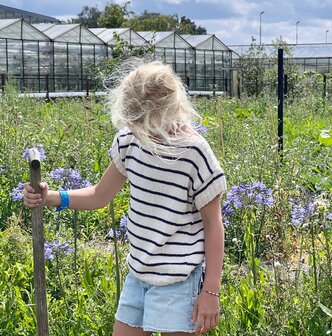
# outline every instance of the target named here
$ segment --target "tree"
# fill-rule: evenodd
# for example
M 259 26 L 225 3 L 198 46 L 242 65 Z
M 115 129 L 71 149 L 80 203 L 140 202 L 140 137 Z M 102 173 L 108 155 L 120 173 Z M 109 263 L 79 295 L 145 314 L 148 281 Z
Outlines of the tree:
M 84 6 L 81 12 L 79 13 L 77 18 L 74 18 L 68 21 L 71 23 L 77 23 L 81 24 L 86 27 L 91 28 L 95 28 L 99 27 L 99 20 L 102 13 L 98 8 L 97 6 L 94 7 Z
M 175 31 L 180 34 L 206 34 L 206 28 L 199 26 L 197 26 L 195 22 L 184 16 L 179 19 L 177 14 L 167 15 L 154 12 L 150 12 L 146 10 L 141 14 L 137 15 L 132 12 L 128 11 L 128 6 L 130 5 L 130 1 L 126 1 L 122 6 L 113 2 L 106 5 L 104 10 L 100 11 L 97 6 L 94 7 L 84 6 L 82 10 L 77 17 L 70 20 L 69 23 L 79 23 L 89 28 L 96 28 L 100 27 L 109 28 L 117 28 L 126 27 L 131 28 L 136 31 Z
M 300 73 L 298 65 L 293 62 L 293 49 L 281 38 L 272 41 L 272 46 L 268 47 L 264 45 L 258 45 L 254 38 L 249 49 L 245 54 L 240 55 L 239 64 L 234 63 L 234 66 L 238 66 L 242 69 L 243 79 L 243 85 L 245 92 L 249 95 L 253 95 L 258 96 L 265 92 L 271 92 L 276 93 L 277 87 L 278 65 L 278 49 L 281 48 L 284 50 L 284 74 L 287 74 L 288 89 L 292 92 L 288 93 L 288 97 L 292 94 L 298 93 L 294 90 L 298 81 L 298 77 Z
M 123 26 L 123 24 L 130 13 L 127 9 L 127 8 L 130 4 L 129 0 L 122 6 L 119 5 L 115 3 L 113 3 L 106 5 L 104 10 L 100 17 L 99 21 L 99 25 L 100 27 L 111 28 L 119 28 Z
M 136 31 L 169 31 L 176 30 L 178 25 L 178 19 L 177 15 L 165 15 L 158 13 L 152 12 L 148 12 L 146 9 L 142 14 L 138 15 L 134 15 L 133 17 L 129 19 L 124 22 L 124 26 L 131 28 Z
M 263 45 L 258 45 L 255 39 L 252 39 L 251 45 L 248 51 L 240 56 L 239 64 L 234 63 L 235 66 L 239 66 L 242 70 L 244 91 L 250 96 L 254 95 L 254 96 L 258 97 L 260 93 L 262 93 L 265 85 L 264 80 L 268 62 L 269 58 Z
M 206 34 L 207 32 L 205 28 L 200 26 L 197 27 L 195 22 L 190 20 L 191 19 L 184 17 L 186 16 L 182 16 L 179 23 L 178 33 L 181 34 L 188 34 L 195 35 Z

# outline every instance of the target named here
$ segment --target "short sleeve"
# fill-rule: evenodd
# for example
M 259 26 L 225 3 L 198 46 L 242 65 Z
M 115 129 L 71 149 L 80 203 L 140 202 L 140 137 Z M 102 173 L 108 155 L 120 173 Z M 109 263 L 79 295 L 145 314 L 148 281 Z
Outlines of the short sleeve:
M 209 178 L 205 180 L 195 194 L 195 204 L 197 209 L 199 210 L 215 198 L 216 196 L 221 194 L 227 189 L 225 175 L 221 168 L 219 168 L 212 173 Z
M 123 134 L 123 132 L 119 131 L 115 136 L 113 142 L 111 152 L 111 156 L 115 165 L 119 171 L 122 175 L 127 176 L 127 173 L 125 167 L 125 161 L 126 153 L 128 146 L 127 142 L 129 138 L 125 136 L 128 134 Z
M 224 172 L 220 165 L 211 148 L 207 143 L 203 143 L 203 147 L 201 149 L 200 147 L 199 156 L 197 160 L 199 164 L 199 168 L 200 174 L 195 180 L 195 186 L 194 201 L 197 209 L 199 210 L 211 201 L 217 196 L 223 193 L 227 188 L 226 180 Z

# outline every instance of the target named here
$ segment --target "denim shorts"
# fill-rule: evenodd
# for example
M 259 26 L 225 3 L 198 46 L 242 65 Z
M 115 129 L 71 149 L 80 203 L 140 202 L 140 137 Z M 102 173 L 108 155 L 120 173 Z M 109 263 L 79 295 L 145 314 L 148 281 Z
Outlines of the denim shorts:
M 121 295 L 117 312 L 115 318 L 119 321 L 133 327 L 141 327 L 144 331 L 159 332 L 182 332 L 193 333 L 196 325 L 191 322 L 193 308 L 200 289 L 202 274 L 202 265 L 198 265 L 185 281 L 179 282 L 164 286 L 157 286 L 146 283 L 138 279 L 130 273 L 127 275 Z

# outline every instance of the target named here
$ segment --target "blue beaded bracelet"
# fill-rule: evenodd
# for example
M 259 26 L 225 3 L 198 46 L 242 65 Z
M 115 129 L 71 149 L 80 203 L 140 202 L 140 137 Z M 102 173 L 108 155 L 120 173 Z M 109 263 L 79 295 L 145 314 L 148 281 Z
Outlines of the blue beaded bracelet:
M 59 191 L 60 194 L 61 204 L 60 206 L 56 207 L 56 211 L 60 211 L 69 207 L 69 195 L 67 191 Z

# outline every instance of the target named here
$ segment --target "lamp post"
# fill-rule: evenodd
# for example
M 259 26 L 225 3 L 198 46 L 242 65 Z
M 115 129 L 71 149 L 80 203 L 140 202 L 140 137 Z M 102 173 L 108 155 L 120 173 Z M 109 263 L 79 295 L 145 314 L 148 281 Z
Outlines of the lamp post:
M 300 22 L 301 21 L 297 21 L 296 24 L 296 44 L 298 44 L 298 25 Z
M 261 44 L 261 37 L 262 33 L 261 24 L 261 18 L 264 13 L 264 11 L 261 11 L 260 14 L 260 34 L 259 32 L 260 38 L 260 46 Z
M 328 42 L 328 38 L 327 37 L 329 30 L 326 30 L 326 40 L 325 38 L 326 42 L 327 44 Z

